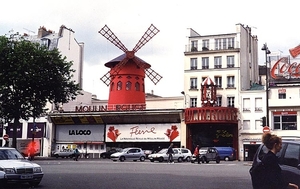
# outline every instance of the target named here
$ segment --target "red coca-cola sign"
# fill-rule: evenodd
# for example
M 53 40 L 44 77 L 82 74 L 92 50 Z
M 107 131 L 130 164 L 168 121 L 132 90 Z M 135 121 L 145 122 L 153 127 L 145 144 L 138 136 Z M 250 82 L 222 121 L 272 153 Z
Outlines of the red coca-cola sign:
M 292 79 L 299 79 L 300 77 L 300 63 L 298 62 L 289 62 L 289 61 L 288 57 L 282 57 L 284 58 L 280 58 L 272 67 L 270 71 L 270 74 L 273 79 L 283 78 Z M 290 49 L 289 50 L 290 53 L 293 58 L 294 58 L 300 54 L 300 45 L 297 46 L 297 47 Z

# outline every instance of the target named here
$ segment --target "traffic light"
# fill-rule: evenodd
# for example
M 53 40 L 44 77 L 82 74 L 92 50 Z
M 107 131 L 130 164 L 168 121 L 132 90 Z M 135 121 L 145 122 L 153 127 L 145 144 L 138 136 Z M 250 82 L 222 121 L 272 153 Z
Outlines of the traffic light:
M 264 117 L 266 116 L 262 117 L 262 125 L 263 127 L 266 126 L 266 117 Z

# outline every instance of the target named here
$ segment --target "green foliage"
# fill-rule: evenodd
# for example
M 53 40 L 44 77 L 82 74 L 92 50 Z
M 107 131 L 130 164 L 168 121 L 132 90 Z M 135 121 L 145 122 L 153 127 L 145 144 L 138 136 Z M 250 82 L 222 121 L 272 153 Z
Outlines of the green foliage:
M 0 117 L 7 122 L 9 121 L 22 119 L 27 120 L 31 117 L 38 117 L 45 112 L 45 106 L 47 102 L 56 103 L 66 103 L 71 100 L 75 99 L 80 92 L 79 85 L 72 80 L 72 73 L 76 71 L 71 69 L 72 62 L 66 61 L 66 57 L 63 57 L 57 49 L 49 50 L 44 46 L 29 41 L 23 38 L 18 33 L 8 36 L 0 36 Z

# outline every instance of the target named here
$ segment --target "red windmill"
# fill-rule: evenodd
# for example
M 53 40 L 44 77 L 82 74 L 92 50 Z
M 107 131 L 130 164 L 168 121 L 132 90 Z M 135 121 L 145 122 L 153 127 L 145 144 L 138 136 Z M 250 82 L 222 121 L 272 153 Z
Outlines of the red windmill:
M 150 68 L 152 66 L 135 55 L 136 52 L 142 47 L 160 31 L 152 24 L 150 26 L 133 49 L 132 51 L 129 51 L 124 45 L 106 25 L 98 32 L 102 35 L 109 41 L 123 51 L 125 53 L 106 63 L 105 66 L 111 69 L 103 77 L 99 78 L 108 86 L 110 85 L 110 89 L 108 103 L 108 110 L 128 110 L 145 109 L 145 86 L 144 79 L 146 74 L 154 84 L 157 84 L 161 79 L 163 77 Z

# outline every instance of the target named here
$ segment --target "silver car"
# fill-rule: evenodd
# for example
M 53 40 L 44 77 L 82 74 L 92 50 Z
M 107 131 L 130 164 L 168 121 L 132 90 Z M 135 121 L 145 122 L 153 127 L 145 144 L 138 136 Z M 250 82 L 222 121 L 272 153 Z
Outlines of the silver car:
M 173 155 L 173 159 L 179 161 L 177 162 L 187 161 L 187 162 L 191 161 L 192 154 L 190 150 L 185 148 L 173 148 L 174 153 Z M 169 160 L 168 159 L 167 148 L 165 148 L 161 150 L 157 153 L 148 155 L 148 159 L 152 162 L 157 161 L 161 162 Z
M 118 152 L 111 154 L 110 158 L 114 161 L 120 160 L 122 162 L 126 160 L 131 160 L 135 161 L 139 160 L 143 162 L 144 161 L 145 161 L 146 156 L 144 152 L 141 148 L 137 148 L 133 147 L 131 148 L 126 148 L 124 149 L 120 152 Z
M 15 182 L 24 183 L 28 183 L 32 186 L 38 186 L 42 179 L 44 174 L 42 170 L 41 166 L 26 159 L 14 148 L 2 147 L 0 147 L 0 172 L 4 172 L 5 174 L 5 180 L 9 183 L 17 183 Z

